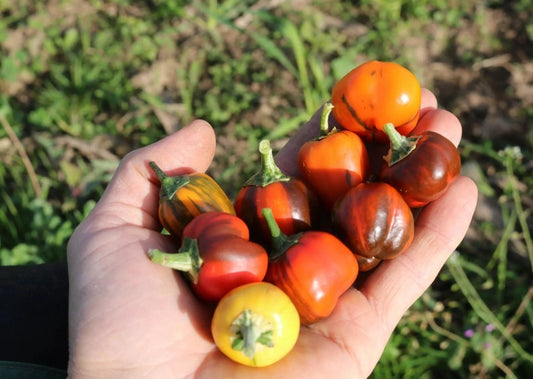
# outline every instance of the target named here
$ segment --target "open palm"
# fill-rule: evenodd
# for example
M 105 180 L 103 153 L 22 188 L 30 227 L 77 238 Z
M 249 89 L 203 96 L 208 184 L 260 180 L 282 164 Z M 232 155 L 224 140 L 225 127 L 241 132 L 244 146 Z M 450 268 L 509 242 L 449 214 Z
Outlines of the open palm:
M 172 251 L 177 249 L 171 240 L 159 233 L 160 227 L 157 214 L 159 183 L 147 165 L 150 160 L 156 161 L 164 171 L 172 175 L 189 171 L 204 171 L 212 160 L 215 148 L 215 138 L 212 128 L 204 121 L 198 120 L 178 132 L 152 145 L 132 152 L 124 158 L 102 198 L 88 217 L 76 230 L 69 243 L 68 254 L 70 289 L 69 319 L 70 345 L 69 377 L 74 378 L 116 378 L 246 377 L 291 377 L 322 378 L 326 376 L 353 378 L 368 377 L 377 362 L 393 330 L 406 310 L 429 286 L 446 260 L 463 238 L 472 216 L 476 201 L 476 187 L 469 178 L 459 177 L 443 197 L 424 208 L 417 218 L 415 240 L 407 252 L 394 260 L 383 262 L 362 284 L 342 295 L 334 312 L 329 318 L 302 329 L 296 346 L 286 358 L 271 366 L 259 370 L 235 364 L 218 352 L 211 339 L 209 329 L 212 307 L 197 300 L 181 277 L 173 270 L 152 264 L 145 253 L 151 248 Z M 424 91 L 422 117 L 416 131 L 430 129 L 440 132 L 457 144 L 461 135 L 461 126 L 455 117 L 448 112 L 436 109 L 436 100 L 430 92 Z M 297 148 L 318 129 L 318 121 L 315 116 L 287 145 L 277 157 L 278 163 L 287 173 L 294 174 Z

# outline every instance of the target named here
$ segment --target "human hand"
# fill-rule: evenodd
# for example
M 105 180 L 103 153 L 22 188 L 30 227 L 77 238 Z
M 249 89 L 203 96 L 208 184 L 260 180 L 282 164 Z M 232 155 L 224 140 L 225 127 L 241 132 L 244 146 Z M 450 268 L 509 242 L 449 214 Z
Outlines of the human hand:
M 168 237 L 161 235 L 157 216 L 158 182 L 146 163 L 151 160 L 158 162 L 163 170 L 171 174 L 186 170 L 205 171 L 214 155 L 215 137 L 212 128 L 204 121 L 196 121 L 175 134 L 145 148 L 134 151 L 124 158 L 101 200 L 87 218 L 76 230 L 69 243 L 68 252 L 70 287 L 70 350 L 69 375 L 73 378 L 113 378 L 246 377 L 292 377 L 321 378 L 332 375 L 341 378 L 361 378 L 370 375 L 395 327 L 406 310 L 430 285 L 447 259 L 463 238 L 475 208 L 477 193 L 474 183 L 469 178 L 459 177 L 442 198 L 426 206 L 417 217 L 415 238 L 408 251 L 393 260 L 382 262 L 357 289 L 352 288 L 341 297 L 332 315 L 326 319 L 302 328 L 297 344 L 287 357 L 271 366 L 255 369 L 237 364 L 223 356 L 215 347 L 208 331 L 212 308 L 197 300 L 179 274 L 170 269 L 153 264 L 145 254 L 151 247 L 173 252 L 176 248 Z M 414 133 L 429 129 L 439 132 L 458 145 L 461 135 L 461 124 L 450 112 L 436 109 L 436 98 L 428 91 L 424 91 L 420 121 Z M 313 117 L 277 156 L 278 163 L 288 174 L 296 174 L 296 155 L 300 145 L 317 133 L 319 117 Z

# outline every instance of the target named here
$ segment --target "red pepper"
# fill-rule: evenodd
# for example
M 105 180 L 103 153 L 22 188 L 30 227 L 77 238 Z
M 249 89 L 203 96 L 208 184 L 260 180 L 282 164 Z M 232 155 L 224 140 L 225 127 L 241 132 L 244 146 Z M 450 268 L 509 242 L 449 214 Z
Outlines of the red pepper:
M 183 234 L 183 242 L 178 253 L 166 253 L 154 249 L 149 251 L 149 257 L 154 262 L 183 272 L 190 281 L 195 292 L 200 298 L 209 301 L 217 301 L 233 288 L 249 283 L 262 281 L 266 273 L 268 262 L 268 256 L 266 250 L 258 244 L 248 240 L 249 233 L 246 224 L 236 216 L 222 212 L 209 212 L 201 214 L 192 220 L 185 228 Z
M 355 256 L 340 240 L 330 233 L 312 230 L 289 236 L 281 232 L 269 208 L 264 208 L 263 213 L 269 225 L 273 242 L 273 247 L 270 253 L 270 262 L 265 280 L 281 288 L 290 298 L 299 312 L 302 325 L 307 325 L 329 316 L 334 309 L 340 296 L 351 287 L 358 275 L 358 264 Z
M 282 232 L 289 235 L 310 229 L 316 219 L 318 207 L 317 198 L 301 180 L 285 175 L 275 163 L 269 141 L 264 139 L 259 145 L 259 151 L 261 155 L 261 169 L 245 183 L 237 195 L 235 202 L 235 208 L 237 216 L 244 220 L 250 229 L 250 239 L 267 247 L 271 244 L 271 237 L 268 225 L 261 212 L 263 208 L 270 208 Z
M 461 167 L 460 156 L 457 149 L 453 143 L 445 137 L 435 132 L 427 131 L 418 136 L 405 137 L 399 134 L 391 124 L 386 124 L 384 129 L 391 141 L 389 152 L 385 158 L 386 162 L 381 172 L 381 179 L 396 188 L 410 207 L 420 207 L 440 197 L 460 173 Z

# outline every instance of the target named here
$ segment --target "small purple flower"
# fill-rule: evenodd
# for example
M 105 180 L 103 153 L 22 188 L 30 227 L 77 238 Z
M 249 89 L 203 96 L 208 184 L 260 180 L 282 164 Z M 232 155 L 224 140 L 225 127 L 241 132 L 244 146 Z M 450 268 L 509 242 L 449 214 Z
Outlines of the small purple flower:
M 492 332 L 495 328 L 493 324 L 488 324 L 487 326 L 486 324 L 485 331 L 488 332 Z
M 471 338 L 474 334 L 474 330 L 472 329 L 468 329 L 464 331 L 464 336 L 467 338 Z
M 484 349 L 489 349 L 491 346 L 492 345 L 488 342 L 485 342 L 484 345 Z

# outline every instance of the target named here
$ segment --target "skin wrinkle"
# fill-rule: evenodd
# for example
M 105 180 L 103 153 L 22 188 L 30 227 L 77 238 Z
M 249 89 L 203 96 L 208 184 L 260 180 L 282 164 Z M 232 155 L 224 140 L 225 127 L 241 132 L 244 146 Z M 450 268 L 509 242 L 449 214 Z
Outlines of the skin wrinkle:
M 112 252 L 98 257 L 98 252 L 105 249 L 106 243 L 103 243 L 92 251 L 91 254 L 87 254 L 78 258 L 77 265 L 82 266 L 87 263 L 84 261 L 93 260 L 92 264 L 97 264 L 101 265 L 98 275 L 92 277 L 85 281 L 80 281 L 78 288 L 82 294 L 92 293 L 96 288 L 100 288 L 99 284 L 101 279 L 105 279 L 108 271 L 112 271 L 113 267 L 117 264 L 116 255 L 122 253 L 119 251 Z M 79 277 L 83 277 L 83 273 L 77 276 Z M 123 251 L 127 246 L 121 248 Z M 103 289 L 109 289 L 107 286 Z
M 403 276 L 405 281 L 408 281 L 416 286 L 413 290 L 417 293 L 423 293 L 430 286 L 426 283 L 432 282 L 436 274 L 427 275 L 431 270 L 415 268 L 417 266 L 412 262 L 416 261 L 412 259 L 411 255 L 407 254 L 404 254 L 396 258 L 395 257 L 397 267 L 402 269 L 401 273 L 396 275 Z M 389 300 L 403 295 L 403 288 L 394 286 L 387 280 L 385 282 L 389 290 L 385 291 L 387 294 L 387 298 L 381 299 L 381 303 L 385 305 L 393 302 Z M 395 327 L 395 323 L 387 325 L 388 330 L 393 330 Z M 406 310 L 412 305 L 410 304 L 406 304 L 405 309 Z M 386 312 L 380 311 L 384 314 Z
M 435 243 L 439 246 L 439 242 L 445 244 L 450 251 L 454 250 L 463 238 L 463 235 L 459 241 L 453 239 L 451 236 L 443 233 L 441 228 L 431 219 L 426 217 L 422 214 L 417 220 L 415 227 L 415 235 L 424 236 L 433 235 L 431 242 Z M 455 209 L 456 212 L 473 213 L 476 205 L 476 203 L 467 198 L 459 204 L 456 204 Z M 443 219 L 447 216 L 439 217 L 439 220 Z M 442 216 L 442 212 L 438 215 Z M 454 216 L 452 212 L 450 216 Z M 440 241 L 434 242 L 436 240 Z
M 428 287 L 427 283 L 435 278 L 435 275 L 427 275 L 428 269 L 423 269 L 421 270 L 417 268 L 415 269 L 416 266 L 415 261 L 410 254 L 403 254 L 402 256 L 398 257 L 399 259 L 397 263 L 404 269 L 406 277 L 413 283 L 417 286 L 417 292 L 424 292 Z
M 91 218 L 101 218 L 105 221 L 96 225 L 94 221 L 91 224 L 92 228 L 87 229 L 87 232 L 92 233 L 97 233 L 102 230 L 124 226 L 134 226 L 142 228 L 147 228 L 156 231 L 160 231 L 161 226 L 158 217 L 157 213 L 154 215 L 149 211 L 132 204 L 122 203 L 119 201 L 111 201 L 104 206 L 100 206 L 94 209 L 94 214 Z
M 148 230 L 145 229 L 136 225 L 114 225 L 116 226 L 102 228 L 102 229 L 95 232 L 91 231 L 87 231 L 83 233 L 78 237 L 79 241 L 74 241 L 78 244 L 86 245 L 90 246 L 95 239 L 94 237 L 97 233 L 101 239 L 104 236 L 110 236 L 104 239 L 100 244 L 91 249 L 90 253 L 83 256 L 80 258 L 89 259 L 93 255 L 98 255 L 99 250 L 105 250 L 107 245 L 116 239 L 115 230 L 123 231 L 125 227 L 128 230 L 132 230 L 131 234 L 136 235 L 146 235 L 146 239 L 151 239 L 149 237 L 152 233 L 156 233 L 162 237 L 166 237 L 157 232 Z M 120 246 L 120 251 L 114 252 L 118 255 L 122 255 L 128 245 Z M 103 258 L 112 255 L 112 253 L 108 253 Z M 160 241 L 164 241 L 166 239 L 162 238 Z M 68 254 L 72 257 L 75 257 L 71 254 Z M 131 245 L 136 244 L 132 242 Z M 81 261 L 77 263 L 84 263 Z M 163 246 L 166 243 L 162 243 Z M 75 256 L 79 258 L 79 255 Z
M 134 151 L 126 154 L 118 166 L 117 171 L 125 174 L 121 175 L 114 175 L 107 190 L 102 199 L 104 199 L 110 196 L 115 196 L 115 193 L 128 193 L 132 183 L 144 181 L 147 179 L 147 175 L 142 173 L 136 161 L 136 156 L 139 155 L 140 151 Z
M 143 350 L 143 346 L 148 346 L 150 340 L 145 337 L 144 340 L 139 339 L 135 342 L 138 346 L 136 355 L 122 357 L 123 362 L 120 363 L 118 367 L 128 367 L 133 369 L 140 368 L 144 368 L 146 364 L 142 361 Z M 117 337 L 123 335 L 122 325 L 116 325 L 115 328 L 109 328 L 109 334 L 115 337 L 115 343 L 120 346 L 121 342 Z M 122 314 L 121 308 L 127 307 L 128 308 L 133 308 L 139 305 L 141 301 L 137 300 L 124 305 L 123 307 L 114 307 L 112 314 L 118 310 Z M 171 352 L 171 351 L 175 350 L 177 342 L 181 338 L 174 338 L 168 343 L 169 349 L 167 351 Z M 143 320 L 136 320 L 138 321 L 128 325 L 131 327 L 140 326 L 143 324 Z M 162 355 L 157 355 L 161 360 L 167 361 L 173 355 L 169 354 L 165 359 Z M 113 350 L 113 346 L 110 345 L 106 348 Z M 161 351 L 166 351 L 163 349 L 158 349 Z M 105 318 L 105 314 L 101 317 Z
M 119 367 L 123 362 L 116 360 L 114 364 L 108 366 L 111 367 L 102 368 L 101 371 L 105 373 L 105 376 L 101 376 L 101 375 L 97 373 L 89 378 L 100 379 L 104 377 L 109 379 L 114 378 L 127 378 L 131 379 L 138 378 L 157 378 L 161 377 L 160 369 L 162 368 L 163 364 L 154 365 L 150 365 L 150 367 L 142 366 L 136 367 L 133 363 L 128 370 Z M 87 379 L 82 372 L 78 372 L 75 368 L 69 370 L 69 378 L 76 377 L 80 375 Z M 133 370 L 131 369 L 146 368 L 142 374 L 138 373 L 134 378 L 128 372 Z M 99 361 L 93 361 L 87 365 L 89 366 L 98 365 Z M 173 375 L 167 375 L 163 378 L 178 378 L 177 376 Z M 157 376 L 151 374 L 152 372 L 155 373 L 157 372 Z M 142 358 L 138 360 L 142 362 Z M 112 374 L 108 371 L 112 370 Z M 169 369 L 164 370 L 169 372 Z
M 320 327 L 321 323 L 310 325 L 309 328 L 316 330 L 317 333 L 327 337 L 337 345 L 349 352 L 349 356 L 354 365 L 358 374 L 357 378 L 362 378 L 367 377 L 362 373 L 367 372 L 371 372 L 371 369 L 364 369 L 360 362 L 369 362 L 374 360 L 373 356 L 361 359 L 361 355 L 368 355 L 368 350 L 363 347 L 359 344 L 355 344 L 350 348 L 350 340 L 353 335 L 361 335 L 368 336 L 368 340 L 372 340 L 370 332 L 377 329 L 364 322 L 357 323 L 353 321 L 358 319 L 365 320 L 371 320 L 371 323 L 376 322 L 376 312 L 367 298 L 362 292 L 355 288 L 352 288 L 340 297 L 336 310 L 330 317 L 330 322 L 333 322 L 332 318 L 334 318 L 334 324 L 340 324 L 342 327 L 333 327 L 329 326 L 328 329 L 342 331 L 337 336 Z M 351 302 L 356 303 L 357 301 L 348 299 L 351 297 L 358 297 L 369 306 L 361 306 L 361 303 L 355 310 L 351 307 L 343 308 L 339 305 L 343 302 Z M 339 309 L 346 309 L 339 317 Z
M 394 330 L 396 326 L 396 322 L 386 317 L 388 316 L 386 311 L 384 311 L 388 302 L 382 299 L 374 297 L 369 293 L 365 293 L 364 288 L 361 291 L 366 299 L 375 316 L 374 321 L 377 317 L 378 321 L 377 324 L 386 326 L 382 330 L 386 335 L 390 334 Z M 389 294 L 392 291 L 388 291 Z
M 345 344 L 346 338 L 338 338 L 337 336 L 331 335 L 322 331 L 310 331 L 310 334 L 316 334 L 322 338 L 331 342 L 332 342 L 334 347 L 338 348 L 338 353 L 342 353 L 345 351 L 350 351 L 349 356 L 350 361 L 353 363 L 349 370 L 344 370 L 350 372 L 346 378 L 354 379 L 355 378 L 362 378 L 366 376 L 360 374 L 365 371 L 363 369 L 355 357 L 355 352 L 352 352 L 347 343 Z M 331 354 L 331 345 L 327 345 L 330 346 L 328 350 L 331 355 L 335 355 L 337 352 Z M 317 378 L 323 378 L 322 374 L 318 373 Z M 357 376 L 353 377 L 353 371 L 357 371 Z M 339 378 L 338 373 L 339 372 L 335 372 L 335 378 Z M 309 329 L 311 327 L 303 327 Z M 293 375 L 288 377 L 294 377 Z M 322 357 L 322 353 L 320 356 Z
M 137 208 L 150 215 L 152 212 L 148 210 L 157 209 L 157 205 L 159 200 L 159 186 L 149 181 L 147 177 L 143 177 L 140 181 L 142 187 L 146 187 L 145 196 L 144 195 L 145 201 L 141 203 L 141 207 L 139 209 L 139 204 L 135 203 L 130 203 L 127 201 L 123 201 L 122 197 L 117 197 L 114 193 L 127 193 L 131 185 L 127 188 L 121 188 L 122 184 L 118 183 L 113 183 L 106 192 L 106 196 L 104 196 L 104 200 L 101 206 L 109 206 L 115 204 L 127 206 L 129 208 Z M 150 186 L 145 186 L 148 182 Z
M 83 256 L 76 257 L 77 263 L 73 266 L 82 267 L 87 264 L 86 261 L 93 260 L 92 264 L 97 265 L 101 268 L 97 276 L 90 278 L 84 281 L 82 280 L 79 281 L 78 290 L 81 292 L 82 296 L 92 293 L 102 280 L 105 280 L 108 271 L 112 271 L 117 262 L 116 257 L 124 251 L 128 251 L 130 245 L 137 245 L 137 243 L 133 243 L 123 246 L 121 246 L 120 251 L 116 251 L 100 256 L 99 253 L 101 250 L 105 250 L 109 240 L 112 240 L 114 235 L 114 230 L 110 230 L 109 234 L 110 238 L 105 240 L 97 246 L 91 249 L 91 254 L 86 254 Z M 83 272 L 76 276 L 83 278 Z M 133 248 L 132 251 L 138 250 L 137 248 Z M 103 288 L 103 290 L 109 290 L 109 288 Z
M 98 326 L 101 321 L 109 318 L 107 315 L 113 316 L 117 310 L 119 314 L 124 312 L 124 307 L 135 309 L 142 305 L 146 300 L 142 298 L 133 298 L 131 301 L 124 305 L 108 308 L 106 314 L 94 315 L 81 324 L 80 323 L 81 329 L 86 328 L 90 330 L 92 327 L 91 323 L 95 322 Z M 114 367 L 128 367 L 133 370 L 137 368 L 144 368 L 142 356 L 138 357 L 131 356 L 133 357 L 124 357 L 124 360 L 116 360 L 117 362 Z M 167 352 L 170 354 L 166 358 L 161 355 L 157 355 L 161 358 L 161 362 L 166 361 L 168 362 L 168 358 L 171 356 L 171 352 L 176 351 L 176 345 L 180 341 L 187 340 L 187 335 L 183 335 L 180 337 L 173 338 L 169 343 L 169 348 L 158 349 L 163 352 Z M 123 325 L 116 325 L 116 327 L 108 330 L 109 335 L 120 336 Z M 139 354 L 143 355 L 143 348 L 136 349 Z M 143 342 L 138 340 L 139 346 L 147 345 Z M 142 324 L 144 320 L 138 320 L 138 322 Z M 139 362 L 138 367 L 134 362 Z M 116 372 L 117 368 L 111 368 Z M 113 349 L 112 346 L 107 349 Z M 120 344 L 120 340 L 116 343 Z M 94 360 L 95 363 L 98 360 Z
M 351 346 L 349 339 L 351 337 L 341 333 L 341 339 L 333 337 L 328 333 L 323 333 L 327 336 L 343 349 L 349 352 L 350 359 L 353 363 L 353 366 L 357 368 L 358 377 L 364 377 L 363 372 L 369 372 L 369 370 L 364 370 L 360 362 L 368 362 L 368 359 L 361 359 L 361 351 L 353 347 L 359 347 L 360 345 Z M 360 334 L 367 336 L 369 341 L 371 337 L 368 331 L 372 330 L 367 327 L 360 327 L 352 320 L 359 318 L 365 318 L 363 315 L 359 316 L 354 316 L 353 314 L 336 321 L 336 324 L 346 324 L 346 326 L 337 329 L 343 331 L 349 328 L 353 330 L 355 325 Z M 365 297 L 362 293 L 356 289 L 351 289 L 350 292 L 354 293 L 358 296 Z M 338 328 L 330 328 L 330 330 L 334 330 Z M 368 304 L 368 299 L 366 299 Z M 365 312 L 366 314 L 370 312 Z
M 87 246 L 92 248 L 88 249 L 88 253 L 81 255 L 69 249 L 68 260 L 71 267 L 70 271 L 73 272 L 75 267 L 83 267 L 86 262 L 93 259 L 93 255 L 97 257 L 96 261 L 93 263 L 98 263 L 105 260 L 109 257 L 109 253 L 102 256 L 98 257 L 98 253 L 102 250 L 106 251 L 108 243 L 107 239 L 95 245 L 93 241 L 95 240 L 92 235 L 88 234 L 83 234 L 77 239 L 79 240 L 72 243 Z M 114 229 L 110 229 L 111 234 Z

